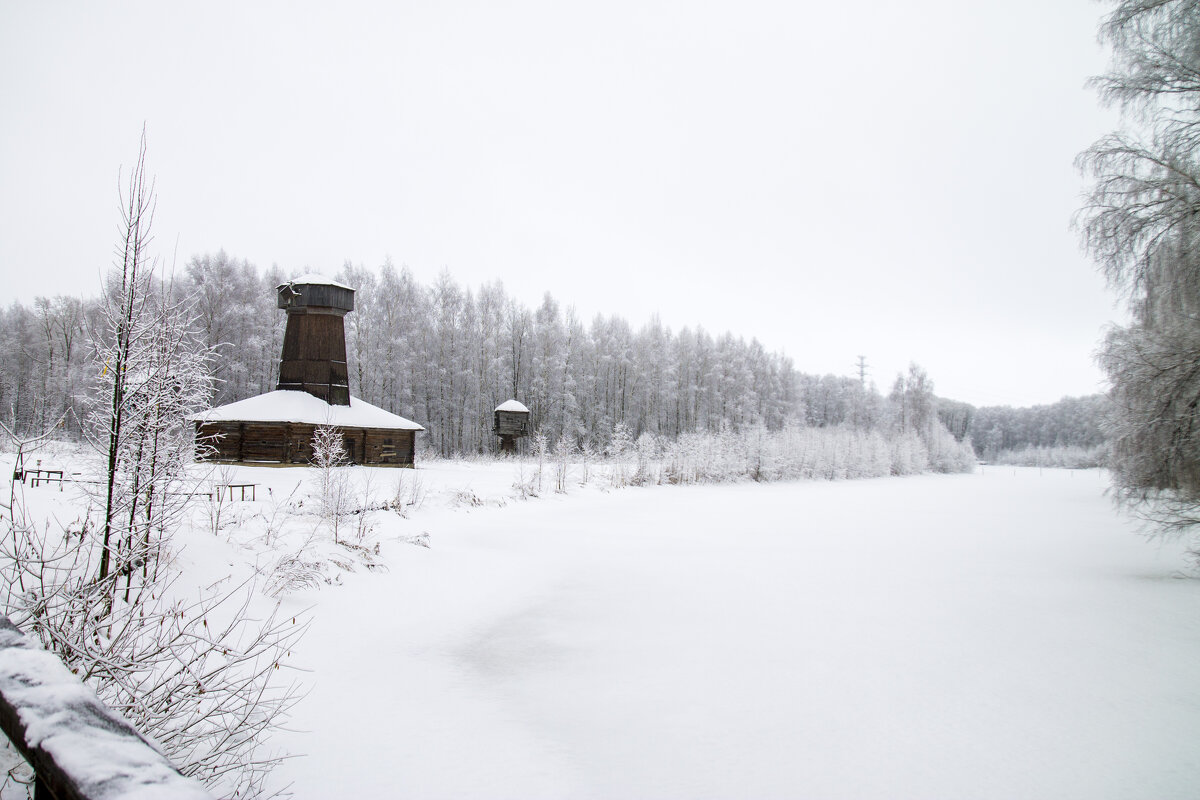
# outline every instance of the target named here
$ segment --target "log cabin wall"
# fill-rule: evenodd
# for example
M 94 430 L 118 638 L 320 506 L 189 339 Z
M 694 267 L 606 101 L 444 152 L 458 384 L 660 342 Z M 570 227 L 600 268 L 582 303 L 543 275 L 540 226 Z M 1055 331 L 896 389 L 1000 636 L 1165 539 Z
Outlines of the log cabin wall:
M 529 433 L 529 425 L 530 413 L 514 411 L 495 411 L 494 416 L 494 435 L 524 436 Z
M 207 442 L 214 451 L 203 460 L 221 462 L 250 462 L 305 465 L 312 460 L 312 437 L 317 426 L 303 423 L 257 422 L 199 422 L 196 428 L 197 442 Z M 341 427 L 348 456 L 352 463 L 368 465 L 385 465 L 411 467 L 415 466 L 415 431 L 407 430 Z

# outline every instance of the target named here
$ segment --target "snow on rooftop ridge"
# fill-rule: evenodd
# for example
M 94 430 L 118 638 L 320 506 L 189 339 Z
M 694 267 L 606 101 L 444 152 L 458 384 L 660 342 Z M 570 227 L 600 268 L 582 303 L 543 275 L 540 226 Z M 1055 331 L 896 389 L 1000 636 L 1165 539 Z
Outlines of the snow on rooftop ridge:
M 292 390 L 276 390 L 264 394 L 211 409 L 192 416 L 192 421 L 207 422 L 240 421 L 247 422 L 285 422 L 358 428 L 380 428 L 423 431 L 423 426 L 352 396 L 349 406 L 332 405 L 304 391 Z
M 529 409 L 524 405 L 515 399 L 511 399 L 496 407 L 495 411 L 500 412 L 500 411 L 519 412 L 529 413 Z
M 308 273 L 292 279 L 281 285 L 277 289 L 289 284 L 298 285 L 306 284 L 311 285 L 327 285 L 347 289 L 351 291 L 356 291 L 352 288 L 318 273 Z

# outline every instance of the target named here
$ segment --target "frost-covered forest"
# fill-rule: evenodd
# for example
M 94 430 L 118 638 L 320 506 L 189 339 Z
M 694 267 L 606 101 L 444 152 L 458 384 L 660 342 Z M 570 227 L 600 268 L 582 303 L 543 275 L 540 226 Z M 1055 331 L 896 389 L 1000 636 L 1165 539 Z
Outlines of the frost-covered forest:
M 426 426 L 419 446 L 443 456 L 492 452 L 491 409 L 512 396 L 529 405 L 544 440 L 604 452 L 617 436 L 673 442 L 682 435 L 759 430 L 775 434 L 789 426 L 877 433 L 893 445 L 901 436 L 914 435 L 925 449 L 948 430 L 955 439 L 1002 450 L 1029 446 L 1097 444 L 1097 401 L 1064 401 L 1030 423 L 1025 410 L 981 409 L 935 397 L 933 380 L 915 364 L 883 393 L 860 376 L 809 375 L 797 369 L 791 358 L 734 335 L 687 328 L 674 332 L 654 318 L 638 327 L 617 315 L 584 320 L 548 294 L 534 310 L 511 298 L 499 282 L 466 289 L 444 272 L 432 286 L 420 284 L 409 270 L 386 263 L 378 271 L 346 263 L 335 278 L 356 288 L 355 311 L 345 318 L 352 394 Z M 262 273 L 253 265 L 221 252 L 194 257 L 174 279 L 173 293 L 194 298 L 198 340 L 217 349 L 215 405 L 273 390 L 286 315 L 275 308 L 275 287 L 290 277 L 277 267 Z M 98 314 L 95 300 L 39 297 L 30 308 L 16 303 L 0 312 L 0 349 L 15 367 L 0 377 L 0 407 L 15 430 L 38 431 L 67 412 L 63 434 L 78 437 L 79 406 L 96 369 L 85 346 Z
M 985 461 L 1033 466 L 1092 467 L 1105 465 L 1108 455 L 1107 438 L 1105 432 L 1106 421 L 1111 412 L 1111 403 L 1105 395 L 1093 395 L 1085 397 L 1067 397 L 1053 404 L 1019 408 L 1005 406 L 958 410 L 969 415 L 967 429 L 977 452 Z M 943 402 L 943 415 L 959 406 Z

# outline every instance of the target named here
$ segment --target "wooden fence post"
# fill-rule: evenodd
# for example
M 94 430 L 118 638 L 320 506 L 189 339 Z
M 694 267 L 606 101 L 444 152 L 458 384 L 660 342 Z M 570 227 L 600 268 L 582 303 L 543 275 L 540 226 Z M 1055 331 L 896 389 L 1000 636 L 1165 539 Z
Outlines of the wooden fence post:
M 105 706 L 58 658 L 27 639 L 5 616 L 0 616 L 0 728 L 31 765 L 36 777 L 35 800 L 117 800 L 128 797 L 152 797 L 167 800 L 212 800 L 212 796 L 197 782 L 182 775 L 121 716 Z

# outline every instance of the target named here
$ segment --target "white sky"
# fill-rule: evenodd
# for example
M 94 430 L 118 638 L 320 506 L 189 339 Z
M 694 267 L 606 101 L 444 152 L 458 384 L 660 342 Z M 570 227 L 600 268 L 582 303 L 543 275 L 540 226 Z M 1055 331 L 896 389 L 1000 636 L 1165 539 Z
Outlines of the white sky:
M 657 311 L 668 326 L 728 330 L 786 352 L 805 372 L 851 374 L 861 352 L 882 391 L 912 359 L 926 367 L 940 395 L 983 405 L 1043 403 L 1103 388 L 1091 356 L 1106 322 L 1121 316 L 1068 226 L 1083 189 L 1073 157 L 1116 123 L 1083 83 L 1107 63 L 1094 32 L 1105 7 L 1090 0 L 869 0 L 857 3 L 609 1 L 587 5 L 556 2 L 21 3 L 0 0 L 0 300 L 30 302 L 36 295 L 95 294 L 117 236 L 117 170 L 132 163 L 144 121 L 158 190 L 157 245 L 168 261 L 222 248 L 263 268 L 334 273 L 345 260 L 376 268 L 389 256 L 428 283 L 444 268 L 468 287 L 496 279 L 531 307 L 548 291 L 588 322 L 596 312 L 621 314 L 637 328 Z

